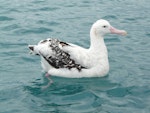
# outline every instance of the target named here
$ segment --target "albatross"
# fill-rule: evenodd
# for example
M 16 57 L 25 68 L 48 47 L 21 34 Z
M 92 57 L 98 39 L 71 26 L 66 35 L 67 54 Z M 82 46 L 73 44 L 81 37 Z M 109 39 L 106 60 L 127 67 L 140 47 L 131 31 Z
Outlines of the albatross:
M 106 75 L 109 71 L 109 66 L 108 53 L 107 48 L 104 41 L 104 35 L 109 34 L 114 34 L 125 35 L 128 33 L 124 30 L 120 30 L 110 25 L 110 24 L 107 20 L 101 19 L 95 22 L 92 26 L 90 30 L 90 47 L 87 49 L 71 43 L 66 42 L 56 39 L 52 38 L 48 38 L 44 40 L 42 40 L 36 45 L 28 45 L 29 48 L 32 54 L 39 55 L 41 58 L 41 65 L 43 69 L 46 73 L 46 77 L 50 80 L 50 84 L 53 82 L 50 78 L 51 75 L 54 76 L 64 77 L 71 78 L 94 77 L 102 77 Z

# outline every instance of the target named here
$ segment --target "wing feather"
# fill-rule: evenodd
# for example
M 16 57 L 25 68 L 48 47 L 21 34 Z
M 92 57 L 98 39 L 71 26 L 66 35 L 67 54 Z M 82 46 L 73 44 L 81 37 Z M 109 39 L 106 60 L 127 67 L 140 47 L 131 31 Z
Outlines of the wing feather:
M 49 57 L 45 56 L 41 51 L 40 54 L 49 64 L 55 68 L 69 68 L 67 69 L 75 68 L 79 70 L 77 71 L 81 71 L 83 68 L 87 68 L 85 67 L 80 64 L 75 62 L 75 60 L 71 58 L 70 54 L 66 52 L 62 49 L 62 47 L 67 46 L 71 46 L 71 45 L 65 42 L 60 41 L 56 39 L 49 39 L 48 41 L 50 42 L 49 49 L 51 49 L 53 53 L 52 55 L 48 55 L 48 56 Z

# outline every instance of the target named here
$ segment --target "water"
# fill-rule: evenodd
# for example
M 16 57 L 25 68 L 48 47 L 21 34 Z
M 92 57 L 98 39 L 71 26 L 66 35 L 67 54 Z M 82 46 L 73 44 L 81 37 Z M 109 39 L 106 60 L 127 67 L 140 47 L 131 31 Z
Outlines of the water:
M 150 13 L 149 15 L 150 6 L 148 0 L 127 0 L 123 1 L 119 0 L 111 0 L 107 1 L 101 0 L 54 0 L 56 1 L 48 0 L 0 0 L 0 76 L 0 112 L 3 113 L 149 113 L 150 111 L 150 49 L 149 51 L 150 43 Z M 89 30 L 93 22 L 101 18 L 109 20 L 112 25 L 118 28 L 128 30 L 128 36 L 124 37 L 113 35 L 109 35 L 104 38 L 109 51 L 110 71 L 107 77 L 99 78 L 66 79 L 66 78 L 53 77 L 54 84 L 44 91 L 40 88 L 49 82 L 45 78 L 41 70 L 39 57 L 34 57 L 29 55 L 27 45 L 30 44 L 35 44 L 40 40 L 52 36 L 68 42 L 71 42 L 85 47 L 89 47 Z

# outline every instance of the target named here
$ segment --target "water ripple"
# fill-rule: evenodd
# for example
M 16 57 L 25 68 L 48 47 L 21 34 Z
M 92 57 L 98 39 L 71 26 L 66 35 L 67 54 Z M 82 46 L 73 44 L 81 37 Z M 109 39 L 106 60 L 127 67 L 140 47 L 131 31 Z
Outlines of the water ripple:
M 10 17 L 4 16 L 0 16 L 0 21 L 11 21 L 15 19 Z
M 58 8 L 54 7 L 56 8 L 48 7 L 44 7 L 39 9 L 41 11 L 54 11 L 58 9 L 60 8 Z
M 53 21 L 49 22 L 42 20 L 37 21 L 38 24 L 42 24 L 51 26 L 55 26 L 60 25 L 60 23 Z

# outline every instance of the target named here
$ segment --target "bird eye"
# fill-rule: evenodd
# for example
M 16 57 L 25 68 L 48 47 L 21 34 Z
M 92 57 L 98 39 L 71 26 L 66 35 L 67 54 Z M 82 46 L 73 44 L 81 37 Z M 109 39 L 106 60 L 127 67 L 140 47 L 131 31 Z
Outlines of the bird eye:
M 108 26 L 104 25 L 103 28 L 106 28 Z

